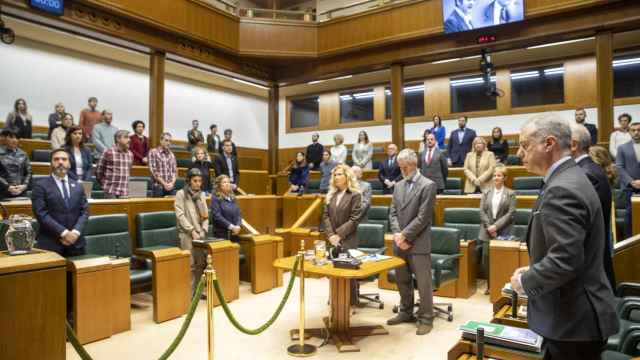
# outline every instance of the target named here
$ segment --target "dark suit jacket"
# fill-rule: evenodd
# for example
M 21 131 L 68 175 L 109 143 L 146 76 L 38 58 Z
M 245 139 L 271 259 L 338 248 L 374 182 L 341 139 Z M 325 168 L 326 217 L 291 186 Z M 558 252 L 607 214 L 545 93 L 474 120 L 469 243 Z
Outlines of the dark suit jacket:
M 306 159 L 307 163 L 313 164 L 312 170 L 319 170 L 319 166 L 322 161 L 322 159 L 324 148 L 322 144 L 318 143 L 313 143 L 308 145 L 306 149 Z
M 640 159 L 637 158 L 634 149 L 634 142 L 631 141 L 619 146 L 616 158 L 616 166 L 619 172 L 621 189 L 625 190 L 630 188 L 630 183 L 634 180 L 640 179 Z
M 214 195 L 211 198 L 211 202 L 210 209 L 213 228 L 213 236 L 216 238 L 220 238 L 229 239 L 229 225 L 241 226 L 242 221 L 240 209 L 235 200 L 231 200 L 221 199 Z
M 358 242 L 356 234 L 357 227 L 362 216 L 362 197 L 360 193 L 347 190 L 338 205 L 336 205 L 337 197 L 335 193 L 329 204 L 325 204 L 322 219 L 324 228 L 327 238 L 335 234 L 340 235 L 342 247 L 349 249 L 354 249 L 358 247 Z
M 469 30 L 471 29 L 460 15 L 454 10 L 449 16 L 446 20 L 444 24 L 444 33 L 450 33 L 462 31 Z
M 90 149 L 86 147 L 81 148 L 82 164 L 83 174 L 81 179 L 78 180 L 75 154 L 73 148 L 65 147 L 66 152 L 69 154 L 70 164 L 69 177 L 73 178 L 76 180 L 91 181 L 93 169 L 93 157 Z
M 446 181 L 448 176 L 448 165 L 446 157 L 442 152 L 434 146 L 434 151 L 432 155 L 431 162 L 427 164 L 426 157 L 428 153 L 428 147 L 419 155 L 418 166 L 422 175 L 436 183 L 438 190 L 445 190 Z
M 51 139 L 51 134 L 54 129 L 60 126 L 61 126 L 62 117 L 56 112 L 55 112 L 51 114 L 50 113 L 48 120 L 49 125 L 48 134 L 48 139 Z
M 224 154 L 223 145 L 224 140 L 222 140 L 219 144 L 218 152 L 221 156 L 222 155 Z M 233 141 L 232 143 L 232 155 L 237 156 L 237 148 L 235 143 Z
M 391 193 L 394 189 L 389 190 L 384 183 L 384 180 L 396 181 L 400 181 L 402 178 L 401 172 L 397 162 L 397 155 L 395 155 L 393 161 L 392 165 L 393 166 L 389 167 L 389 158 L 387 157 L 384 161 L 380 163 L 380 169 L 379 167 L 378 177 L 383 186 L 385 192 Z
M 493 205 L 494 187 L 482 194 L 480 206 L 480 216 L 481 224 L 479 236 L 479 240 L 490 240 L 490 237 L 486 230 L 489 226 L 494 225 L 497 227 L 498 236 L 507 236 L 511 235 L 511 229 L 516 208 L 516 196 L 513 190 L 503 186 L 503 191 L 496 218 L 493 215 Z
M 221 145 L 221 140 L 220 136 L 216 134 L 214 138 L 211 134 L 207 134 L 207 148 L 208 152 L 214 153 L 218 153 L 220 149 Z
M 448 155 L 449 159 L 451 159 L 453 166 L 463 166 L 467 153 L 471 150 L 473 141 L 476 137 L 476 132 L 472 129 L 466 128 L 462 141 L 461 143 L 458 138 L 458 133 L 463 130 L 458 129 L 454 130 L 451 134 L 449 138 L 448 147 Z
M 612 288 L 616 286 L 612 262 L 612 256 L 611 251 L 612 247 L 611 238 L 611 222 L 612 200 L 612 191 L 605 171 L 589 157 L 585 157 L 576 164 L 583 170 L 596 191 L 599 198 L 602 210 L 605 230 L 605 239 L 604 246 L 605 248 L 603 261 L 605 272 Z
M 83 188 L 76 180 L 69 178 L 70 203 L 69 208 L 65 205 L 62 194 L 58 188 L 52 176 L 37 180 L 32 191 L 32 209 L 39 224 L 39 232 L 37 236 L 37 246 L 38 248 L 62 253 L 65 246 L 60 241 L 60 236 L 64 230 L 77 230 L 82 234 L 85 225 L 89 215 L 89 206 Z M 80 249 L 85 247 L 85 241 L 84 236 L 80 236 L 79 238 L 71 247 Z
M 225 175 L 230 176 L 225 156 L 223 155 L 216 155 L 214 162 L 214 166 L 216 177 L 224 174 Z M 231 161 L 232 161 L 234 185 L 239 183 L 239 175 L 240 175 L 239 171 L 237 157 L 232 155 Z
M 558 341 L 601 341 L 616 333 L 619 325 L 614 306 L 614 297 L 602 266 L 605 233 L 601 206 L 597 195 L 583 171 L 570 159 L 556 169 L 545 184 L 534 207 L 526 238 L 531 266 L 521 277 L 522 285 L 528 297 L 528 314 L 529 328 L 544 337 Z
M 586 127 L 590 134 L 591 138 L 591 144 L 593 145 L 597 144 L 598 135 L 598 131 L 596 126 L 592 124 L 588 123 L 585 122 L 584 125 Z

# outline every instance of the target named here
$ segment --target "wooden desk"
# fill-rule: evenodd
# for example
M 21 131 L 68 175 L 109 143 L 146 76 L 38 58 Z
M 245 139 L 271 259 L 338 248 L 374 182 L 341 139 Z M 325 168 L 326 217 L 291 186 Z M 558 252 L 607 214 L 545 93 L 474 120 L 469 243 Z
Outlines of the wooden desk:
M 3 252 L 0 253 L 0 288 L 2 292 L 0 299 L 0 334 L 2 354 L 2 359 L 41 360 L 44 356 L 48 360 L 64 360 L 66 356 L 66 336 L 65 332 L 66 306 L 66 260 L 55 253 L 39 250 L 35 250 L 32 254 L 16 256 L 10 256 Z
M 522 267 L 529 265 L 527 248 L 526 244 L 515 241 L 491 240 L 490 245 L 490 254 L 489 258 L 490 264 L 489 269 L 490 275 L 490 300 L 492 303 L 498 300 L 501 296 L 501 290 L 506 282 L 510 282 L 511 276 L 516 269 Z
M 640 197 L 636 196 L 633 196 L 631 202 L 632 200 L 632 236 L 640 234 Z
M 188 309 L 192 295 L 191 292 L 191 284 L 190 251 L 181 249 L 177 247 L 169 247 L 161 249 L 146 248 L 140 248 L 135 251 L 135 254 L 152 261 L 153 270 L 153 282 L 152 286 L 154 310 L 153 318 L 156 323 L 162 322 L 176 318 L 186 313 Z
M 498 347 L 490 345 L 485 343 L 484 348 L 484 359 L 517 360 L 539 360 L 544 358 L 544 354 L 537 354 Z M 462 339 L 449 350 L 447 358 L 449 360 L 476 360 L 477 348 L 475 342 L 472 342 Z
M 240 245 L 227 240 L 217 241 L 208 242 L 194 241 L 195 246 L 205 251 L 206 254 L 211 255 L 212 259 L 212 265 L 216 273 L 217 278 L 224 293 L 226 302 L 230 302 L 239 298 L 239 253 Z M 214 305 L 219 305 L 219 300 L 217 296 L 213 300 Z
M 283 243 L 283 238 L 279 236 L 269 235 L 241 235 L 239 243 L 246 257 L 245 265 L 240 268 L 240 279 L 251 283 L 252 292 L 255 294 L 270 290 L 276 287 L 282 286 L 282 270 L 276 269 L 273 265 L 273 261 L 284 256 Z
M 324 322 L 339 352 L 353 352 L 361 350 L 354 343 L 354 339 L 374 335 L 385 335 L 389 333 L 381 326 L 366 326 L 350 327 L 350 305 L 351 296 L 350 279 L 363 279 L 387 270 L 401 266 L 405 264 L 402 259 L 395 257 L 388 260 L 370 263 L 364 263 L 359 270 L 336 269 L 330 264 L 322 266 L 316 266 L 309 262 L 304 262 L 305 274 L 330 277 L 330 293 L 331 311 L 329 317 L 324 317 Z M 278 259 L 274 262 L 274 266 L 287 270 L 292 270 L 295 260 L 295 256 Z M 324 329 L 310 329 L 308 333 L 314 336 L 321 335 Z M 294 341 L 298 334 L 298 330 L 293 330 L 291 334 Z
M 120 332 L 130 330 L 131 326 L 130 313 L 130 289 L 129 258 L 113 259 L 106 257 L 92 257 L 79 260 L 68 260 L 67 265 L 67 271 L 71 274 L 73 286 L 73 304 L 74 330 L 80 343 L 84 344 L 103 339 Z
M 640 261 L 637 260 L 640 258 L 640 234 L 626 240 L 617 242 L 614 246 L 613 264 L 615 276 L 617 282 L 640 282 Z

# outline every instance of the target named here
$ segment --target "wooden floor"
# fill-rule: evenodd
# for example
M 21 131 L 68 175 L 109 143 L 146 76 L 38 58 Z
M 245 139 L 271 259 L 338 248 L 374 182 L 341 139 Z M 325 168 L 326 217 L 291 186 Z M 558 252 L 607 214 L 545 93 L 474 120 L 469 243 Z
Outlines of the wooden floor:
M 482 295 L 485 285 L 480 283 L 478 292 L 469 299 L 453 299 L 435 298 L 435 301 L 453 301 L 455 316 L 453 323 L 438 318 L 434 324 L 434 330 L 428 336 L 415 336 L 415 325 L 409 324 L 387 327 L 385 321 L 393 315 L 391 309 L 399 298 L 397 292 L 378 289 L 374 282 L 362 285 L 363 292 L 380 292 L 385 304 L 383 311 L 375 308 L 356 309 L 356 314 L 352 316 L 352 324 L 357 325 L 385 325 L 391 335 L 366 338 L 358 342 L 361 352 L 338 354 L 335 346 L 328 345 L 318 349 L 315 359 L 365 359 L 369 360 L 398 359 L 406 360 L 445 359 L 447 352 L 460 337 L 457 327 L 468 320 L 475 319 L 488 321 L 492 314 L 492 307 L 487 296 Z M 298 282 L 281 316 L 273 326 L 257 337 L 240 334 L 228 321 L 219 306 L 215 310 L 215 339 L 216 359 L 232 360 L 249 359 L 289 359 L 285 348 L 290 345 L 289 330 L 297 327 L 298 321 Z M 158 324 L 154 324 L 151 297 L 143 294 L 133 296 L 134 303 L 143 303 L 144 307 L 132 309 L 132 330 L 86 346 L 90 354 L 96 359 L 157 359 L 178 332 L 184 317 Z M 253 327 L 261 325 L 272 313 L 284 292 L 284 287 L 256 295 L 252 294 L 248 283 L 241 283 L 240 298 L 229 305 L 244 326 Z M 201 301 L 193 321 L 182 343 L 170 359 L 174 360 L 190 360 L 207 359 L 205 302 Z M 325 279 L 307 279 L 307 327 L 319 327 L 324 316 L 328 315 L 329 280 Z M 71 346 L 67 343 L 67 359 L 79 359 Z M 321 340 L 313 339 L 309 342 L 318 346 Z M 285 273 L 284 284 L 288 282 L 289 276 Z

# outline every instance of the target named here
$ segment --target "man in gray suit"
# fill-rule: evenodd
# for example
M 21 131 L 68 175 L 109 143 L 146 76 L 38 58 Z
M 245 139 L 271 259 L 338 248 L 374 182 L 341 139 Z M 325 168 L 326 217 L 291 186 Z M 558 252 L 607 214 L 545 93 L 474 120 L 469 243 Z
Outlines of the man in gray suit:
M 446 156 L 436 146 L 437 142 L 434 134 L 429 134 L 427 137 L 427 146 L 420 155 L 419 160 L 419 167 L 422 175 L 436 183 L 437 187 L 437 193 L 440 194 L 444 191 L 448 174 L 448 164 Z
M 417 312 L 417 335 L 425 335 L 432 330 L 434 316 L 431 271 L 431 226 L 436 197 L 436 184 L 423 176 L 417 171 L 417 155 L 412 149 L 403 149 L 398 156 L 398 164 L 401 170 L 403 179 L 395 185 L 390 211 L 389 220 L 394 242 L 394 254 L 405 261 L 406 265 L 396 269 L 397 283 L 401 298 L 401 305 L 397 316 L 388 320 L 387 325 L 394 325 L 406 322 L 414 322 L 416 319 L 413 314 L 414 302 L 414 291 L 412 275 L 415 277 L 420 297 L 420 306 Z
M 571 131 L 569 124 L 553 114 L 544 114 L 527 121 L 521 130 L 519 154 L 528 171 L 544 177 L 544 184 L 533 210 L 526 239 L 528 247 L 530 267 L 517 269 L 511 277 L 511 285 L 516 292 L 528 295 L 528 318 L 529 328 L 544 337 L 547 347 L 547 359 L 598 359 L 608 337 L 616 333 L 619 325 L 613 305 L 614 297 L 603 268 L 603 257 L 605 236 L 602 210 L 598 196 L 585 174 L 570 157 Z
M 626 210 L 624 232 L 624 239 L 632 237 L 631 224 L 632 215 L 631 210 L 631 196 L 634 194 L 640 194 L 640 122 L 635 122 L 630 125 L 629 132 L 631 136 L 632 140 L 618 147 L 618 153 L 616 157 L 616 166 L 620 174 L 620 185 L 624 193 L 626 201 Z
M 366 217 L 369 209 L 371 205 L 372 193 L 372 189 L 370 183 L 366 181 L 362 180 L 363 173 L 361 168 L 358 166 L 352 166 L 351 169 L 355 176 L 358 182 L 359 188 L 362 195 L 362 208 L 361 206 L 362 215 L 361 219 L 367 218 Z

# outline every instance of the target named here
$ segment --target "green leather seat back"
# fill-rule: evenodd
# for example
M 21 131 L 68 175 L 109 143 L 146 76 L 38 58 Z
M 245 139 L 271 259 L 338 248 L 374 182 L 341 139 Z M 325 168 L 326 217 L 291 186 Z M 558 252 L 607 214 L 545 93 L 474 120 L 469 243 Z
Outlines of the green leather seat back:
M 178 158 L 176 159 L 177 165 L 178 167 L 182 167 L 187 168 L 191 166 L 192 162 L 193 161 L 189 158 Z
M 522 159 L 516 155 L 508 155 L 506 161 L 505 160 L 507 166 L 521 166 L 522 164 Z
M 48 134 L 46 133 L 32 133 L 32 134 L 31 138 L 34 139 L 44 140 L 48 140 Z
M 390 231 L 389 226 L 389 207 L 385 206 L 371 206 L 367 213 L 367 217 L 365 222 L 369 224 L 380 224 L 384 226 L 383 230 L 385 233 Z
M 184 178 L 177 178 L 174 187 L 176 191 L 180 190 L 185 186 L 185 182 L 186 183 Z
M 450 195 L 462 195 L 462 179 L 457 177 L 448 177 L 445 183 L 445 188 L 443 192 L 443 194 Z
M 372 195 L 383 195 L 383 184 L 377 179 L 367 179 L 369 180 L 365 180 L 370 183 L 372 191 Z
M 543 177 L 537 176 L 529 176 L 525 177 L 514 177 L 512 182 L 512 186 L 517 195 L 539 195 L 541 189 L 543 185 Z
M 175 212 L 169 211 L 162 211 L 158 212 L 141 213 L 136 216 L 136 232 L 137 246 L 143 248 L 157 246 L 171 246 L 169 247 L 179 246 L 176 224 L 176 216 Z
M 518 238 L 523 242 L 526 238 L 528 227 L 529 219 L 531 218 L 532 210 L 530 209 L 516 209 L 514 216 L 514 222 L 512 228 L 512 235 Z
M 365 252 L 378 252 L 385 247 L 384 238 L 385 231 L 384 230 L 384 226 L 381 224 L 372 224 L 362 223 L 358 225 L 356 234 L 358 241 L 358 249 L 359 249 Z
M 85 226 L 84 233 L 87 245 L 87 253 L 96 255 L 111 256 L 130 257 L 132 253 L 131 251 L 130 238 L 128 230 L 128 218 L 127 214 L 112 214 L 104 215 L 90 216 Z
M 444 212 L 444 227 L 453 228 L 460 230 L 460 239 L 469 240 L 477 239 L 480 228 L 480 213 L 478 208 L 447 208 Z
M 626 211 L 626 201 L 624 193 L 621 189 L 615 188 L 613 191 L 613 200 L 615 204 L 615 218 L 616 230 L 618 235 L 618 239 L 621 239 L 621 236 L 624 232 L 624 227 Z
M 32 161 L 35 162 L 45 162 L 49 163 L 50 161 L 51 150 L 47 149 L 33 149 L 32 152 Z
M 320 180 L 310 180 L 307 182 L 307 186 L 305 190 L 306 193 L 319 193 L 320 191 L 319 186 L 320 188 Z
M 432 262 L 435 262 L 445 256 L 459 254 L 460 252 L 460 230 L 454 228 L 440 227 L 431 227 L 431 235 L 432 247 L 431 252 Z M 457 273 L 457 262 L 449 262 L 445 268 L 446 269 Z

